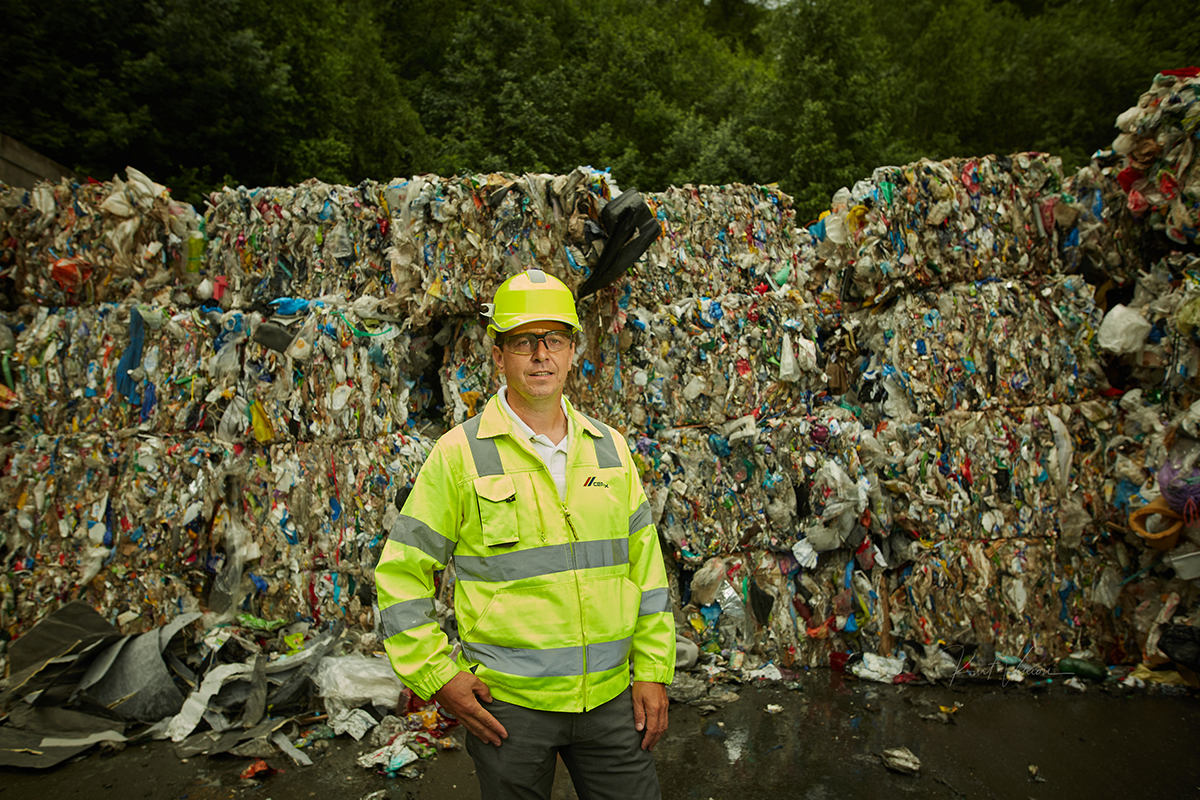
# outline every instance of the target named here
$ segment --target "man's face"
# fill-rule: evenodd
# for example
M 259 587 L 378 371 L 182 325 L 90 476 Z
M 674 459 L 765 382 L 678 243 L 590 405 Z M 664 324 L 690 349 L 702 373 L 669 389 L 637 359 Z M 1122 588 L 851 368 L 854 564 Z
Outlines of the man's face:
M 546 403 L 557 403 L 566 381 L 575 351 L 574 342 L 559 352 L 551 352 L 544 341 L 536 341 L 533 354 L 512 353 L 501 344 L 493 346 L 493 357 L 497 367 L 503 371 L 509 388 L 509 405 L 523 405 L 532 408 Z M 526 323 L 503 335 L 497 340 L 502 343 L 509 337 L 525 333 L 542 334 L 552 331 L 570 332 L 570 328 L 563 323 L 554 321 Z

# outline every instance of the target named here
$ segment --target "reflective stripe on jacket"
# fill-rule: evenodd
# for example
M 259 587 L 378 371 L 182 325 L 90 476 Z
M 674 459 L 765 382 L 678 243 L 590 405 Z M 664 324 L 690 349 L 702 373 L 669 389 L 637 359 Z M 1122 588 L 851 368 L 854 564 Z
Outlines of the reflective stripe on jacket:
M 392 529 L 375 573 L 380 607 L 379 626 L 390 661 L 403 682 L 426 699 L 461 670 L 470 670 L 488 685 L 494 697 L 528 707 L 556 711 L 587 711 L 619 695 L 629 684 L 629 664 L 632 659 L 634 680 L 670 683 L 674 673 L 675 639 L 664 565 L 648 503 L 623 438 L 611 428 L 567 406 L 571 420 L 566 499 L 561 499 L 548 468 L 518 432 L 495 397 L 480 414 L 445 434 L 435 445 Z M 463 648 L 456 664 L 450 660 L 450 647 L 436 620 L 432 571 L 444 568 L 452 558 L 456 567 L 455 610 Z

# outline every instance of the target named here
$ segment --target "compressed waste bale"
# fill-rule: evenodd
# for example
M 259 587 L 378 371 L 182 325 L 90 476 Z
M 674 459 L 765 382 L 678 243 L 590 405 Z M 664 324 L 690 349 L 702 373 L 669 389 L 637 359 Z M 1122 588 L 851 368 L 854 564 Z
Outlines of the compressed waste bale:
M 117 615 L 158 621 L 214 599 L 214 591 L 238 600 L 248 595 L 267 617 L 352 618 L 356 626 L 370 628 L 370 573 L 396 509 L 395 500 L 411 483 L 433 442 L 415 433 L 329 443 L 288 443 L 232 447 L 199 433 L 183 437 L 81 435 L 33 438 L 4 446 L 0 488 L 10 499 L 2 544 L 18 583 L 7 588 L 8 629 L 15 636 L 72 597 L 82 596 Z
M 787 283 L 795 283 L 796 241 L 808 236 L 795 231 L 795 214 L 790 197 L 774 187 L 733 185 L 719 187 L 688 185 L 645 195 L 662 226 L 662 235 L 650 246 L 646 258 L 630 270 L 628 285 L 633 304 L 653 308 L 660 302 L 673 302 L 690 297 L 747 294 L 759 287 L 777 289 Z
M 1137 103 L 1117 117 L 1116 125 L 1121 132 L 1112 145 L 1112 152 L 1121 159 L 1117 180 L 1126 197 L 1125 209 L 1137 220 L 1152 230 L 1160 231 L 1173 242 L 1185 245 L 1196 241 L 1198 225 L 1197 210 L 1194 199 L 1200 192 L 1200 174 L 1195 165 L 1193 131 L 1198 110 L 1196 89 L 1200 84 L 1200 71 L 1195 66 L 1182 69 L 1164 70 L 1155 77 L 1148 91 L 1142 94 Z
M 916 414 L 998 406 L 1023 406 L 1086 400 L 1108 387 L 1094 342 L 1102 315 L 1093 302 L 1090 286 L 1076 275 L 1039 282 L 986 280 L 976 283 L 947 285 L 940 290 L 902 295 L 883 307 L 848 314 L 842 325 L 854 333 L 839 342 L 843 363 L 851 363 L 857 397 L 861 401 L 902 390 Z
M 93 307 L 30 310 L 35 314 L 15 338 L 16 399 L 25 432 L 98 432 L 126 428 L 169 434 L 196 431 L 219 433 L 226 441 L 325 440 L 381 434 L 403 427 L 420 408 L 409 408 L 409 399 L 422 393 L 425 398 L 441 397 L 440 381 L 427 374 L 430 358 L 428 341 L 400 331 L 399 324 L 379 319 L 367 297 L 350 304 L 338 297 L 327 297 L 294 314 L 265 317 L 261 313 L 149 304 L 105 304 Z
M 1017 278 L 1028 274 L 1056 274 L 1061 258 L 1059 232 L 1052 209 L 1064 187 L 1061 160 L 1046 153 L 1024 153 L 1011 156 L 974 159 L 923 160 L 907 166 L 878 168 L 870 178 L 835 194 L 830 214 L 809 228 L 819 241 L 818 256 L 852 269 L 852 279 L 860 298 L 869 299 L 930 286 L 990 278 Z
M 616 423 L 652 430 L 689 424 L 719 425 L 768 406 L 778 414 L 803 405 L 805 397 L 825 390 L 828 381 L 818 364 L 811 319 L 802 312 L 803 305 L 794 298 L 768 293 L 691 298 L 659 307 L 657 313 L 638 306 L 621 311 L 618 322 L 586 320 L 593 335 L 584 339 L 579 369 L 571 388 L 585 406 L 612 409 Z
M 1143 387 L 1146 392 L 1177 393 L 1191 397 L 1200 392 L 1200 329 L 1196 326 L 1200 318 L 1200 284 L 1195 277 L 1200 258 L 1190 253 L 1174 253 L 1155 262 L 1140 275 L 1129 303 L 1121 310 L 1125 316 L 1121 318 L 1117 307 L 1111 308 L 1104 320 L 1116 333 L 1122 333 L 1130 339 L 1129 345 L 1116 338 L 1101 344 L 1111 372 L 1118 371 L 1126 375 L 1124 382 L 1129 387 Z
M 14 249 L 16 289 L 26 301 L 49 306 L 75 305 L 120 300 L 144 288 L 169 284 L 186 272 L 190 244 L 201 223 L 192 206 L 172 201 L 166 188 L 129 166 L 126 180 L 115 177 L 109 182 L 80 184 L 64 178 L 59 184 L 40 183 L 30 192 L 6 187 L 0 194 L 0 224 L 18 246 Z

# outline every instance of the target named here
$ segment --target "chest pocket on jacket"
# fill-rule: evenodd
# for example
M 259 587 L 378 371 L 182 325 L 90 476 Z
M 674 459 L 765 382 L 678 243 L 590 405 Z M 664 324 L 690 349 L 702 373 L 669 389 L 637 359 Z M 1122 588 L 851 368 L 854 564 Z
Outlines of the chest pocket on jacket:
M 512 477 L 508 475 L 493 475 L 474 479 L 483 544 L 490 546 L 512 545 L 519 541 L 516 491 Z

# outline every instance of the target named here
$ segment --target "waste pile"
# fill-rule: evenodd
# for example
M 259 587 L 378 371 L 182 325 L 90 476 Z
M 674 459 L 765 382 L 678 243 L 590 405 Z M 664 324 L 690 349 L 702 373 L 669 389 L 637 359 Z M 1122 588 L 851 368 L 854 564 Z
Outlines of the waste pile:
M 135 169 L 128 168 L 126 181 L 115 176 L 111 181 L 80 184 L 65 179 L 59 184 L 40 182 L 30 192 L 5 187 L 0 202 L 5 218 L 4 273 L 16 282 L 19 293 L 31 301 L 48 306 L 89 304 L 109 300 L 122 300 L 149 287 L 167 284 L 183 273 L 199 238 L 200 218 L 191 206 L 171 200 L 168 189 Z
M 259 616 L 338 621 L 370 630 L 374 562 L 395 513 L 395 487 L 409 484 L 433 442 L 415 433 L 339 444 L 295 443 L 253 450 L 198 434 L 184 439 L 110 435 L 44 436 L 7 445 L 4 485 L 14 505 L 5 541 L 10 554 L 4 591 L 4 625 L 17 631 L 69 599 L 88 596 L 127 632 L 165 623 L 179 613 L 205 609 L 221 613 L 234 609 L 251 609 Z
M 1121 244 L 1121 222 L 1112 212 L 1117 186 L 1110 173 L 1095 163 L 1074 176 L 1064 176 L 1060 158 L 1039 153 L 1023 153 L 1010 156 L 920 162 L 902 167 L 879 167 L 870 178 L 834 195 L 830 213 L 808 229 L 817 240 L 817 255 L 838 271 L 845 270 L 847 283 L 865 304 L 877 303 L 906 291 L 986 279 L 1034 280 L 1076 271 L 1085 264 L 1105 274 L 1125 275 L 1132 257 Z
M 1044 671 L 1066 658 L 1094 666 L 1148 664 L 1146 682 L 1189 667 L 1187 630 L 1199 624 L 1200 485 L 1200 269 L 1192 252 L 1144 258 L 1168 221 L 1188 239 L 1178 208 L 1192 213 L 1190 113 L 1195 76 L 1164 75 L 1120 123 L 1119 141 L 1072 176 L 1053 155 L 1026 153 L 885 167 L 837 194 L 818 221 L 801 220 L 777 186 L 686 186 L 644 196 L 662 231 L 645 256 L 614 284 L 579 299 L 583 330 L 568 393 L 580 408 L 620 427 L 641 470 L 669 567 L 679 630 L 708 677 L 766 676 L 831 663 L 873 680 L 947 679 L 965 664 Z M 342 649 L 375 653 L 372 571 L 385 535 L 437 435 L 479 411 L 500 384 L 478 308 L 507 276 L 535 265 L 580 288 L 608 245 L 600 211 L 621 191 L 610 174 L 583 166 L 567 175 L 467 175 L 217 191 L 198 214 L 135 169 L 109 182 L 0 190 L 4 265 L 18 298 L 0 325 L 0 493 L 7 497 L 0 546 L 5 559 L 0 616 L 11 688 L 22 643 L 56 614 L 85 601 L 106 625 L 102 636 L 150 636 L 163 659 L 190 635 L 203 660 L 210 632 L 279 621 L 285 630 L 317 638 L 345 625 Z M 181 697 L 191 690 L 211 745 L 226 728 L 202 690 L 211 662 L 171 677 Z M 1132 193 L 1149 198 L 1174 169 L 1179 191 L 1145 214 Z M 452 632 L 453 571 L 441 575 L 438 601 Z M 245 655 L 221 663 L 253 671 L 252 634 L 238 634 Z
M 1112 155 L 1120 159 L 1117 179 L 1125 196 L 1125 206 L 1133 217 L 1151 229 L 1161 232 L 1174 243 L 1185 245 L 1195 243 L 1200 213 L 1196 199 L 1200 191 L 1200 172 L 1195 165 L 1195 131 L 1200 112 L 1197 95 L 1200 84 L 1200 67 L 1164 70 L 1155 78 L 1149 90 L 1140 97 L 1137 104 L 1120 115 L 1115 123 L 1121 132 L 1106 155 Z
M 169 623 L 134 634 L 122 634 L 86 601 L 69 601 L 12 644 L 5 702 L 7 724 L 0 727 L 0 766 L 49 768 L 96 745 L 114 749 L 151 738 L 171 740 L 179 758 L 225 754 L 258 760 L 242 774 L 249 778 L 268 768 L 262 760 L 283 753 L 300 766 L 312 766 L 311 752 L 336 735 L 349 735 L 369 748 L 359 760 L 360 765 L 390 775 L 418 776 L 417 759 L 459 744 L 445 734 L 457 724 L 414 696 L 399 682 L 387 660 L 359 652 L 370 645 L 340 623 L 324 631 L 306 621 L 268 620 L 244 613 L 231 620 L 200 627 L 201 612 L 178 613 Z

